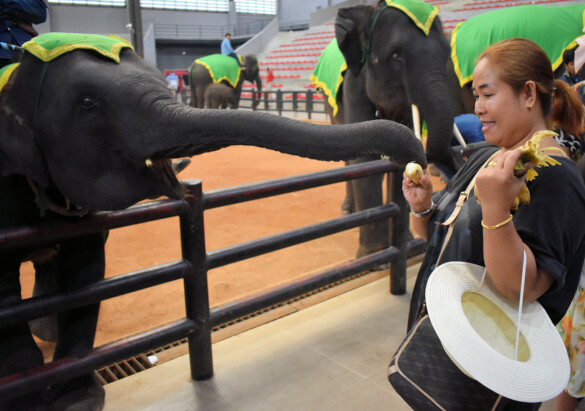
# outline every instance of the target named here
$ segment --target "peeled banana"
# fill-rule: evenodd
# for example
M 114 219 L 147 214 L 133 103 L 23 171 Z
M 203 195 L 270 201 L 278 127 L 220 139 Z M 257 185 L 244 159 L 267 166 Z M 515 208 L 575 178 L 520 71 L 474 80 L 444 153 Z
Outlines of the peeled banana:
M 406 165 L 405 169 L 405 173 L 415 184 L 419 184 L 420 179 L 423 175 L 423 170 L 421 166 L 417 163 L 415 162 L 410 162 Z

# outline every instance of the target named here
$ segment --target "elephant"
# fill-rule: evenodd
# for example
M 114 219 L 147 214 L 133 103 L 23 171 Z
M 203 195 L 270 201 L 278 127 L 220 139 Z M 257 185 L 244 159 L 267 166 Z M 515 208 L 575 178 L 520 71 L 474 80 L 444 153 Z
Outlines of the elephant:
M 237 97 L 234 89 L 227 85 L 223 83 L 214 83 L 207 86 L 204 97 L 206 108 L 215 109 L 225 109 L 229 108 L 233 109 L 237 108 Z
M 577 46 L 576 39 L 583 34 L 583 16 L 585 12 L 585 4 L 574 4 L 562 6 L 527 5 L 506 8 L 478 15 L 458 24 L 451 34 L 451 57 L 448 61 L 447 71 L 449 79 L 449 85 L 453 96 L 455 115 L 473 113 L 474 107 L 474 100 L 471 88 L 472 76 L 472 71 L 477 58 L 482 50 L 499 41 L 515 37 L 527 38 L 538 44 L 547 54 L 552 63 L 556 78 L 560 77 L 564 71 L 562 60 L 563 50 Z
M 258 61 L 255 56 L 247 56 L 243 57 L 244 67 L 240 70 L 234 58 L 220 54 L 215 54 L 198 59 L 193 63 L 189 69 L 191 96 L 191 106 L 198 108 L 205 108 L 205 95 L 207 87 L 212 84 L 222 83 L 234 90 L 235 96 L 234 110 L 238 108 L 243 84 L 244 80 L 251 82 L 256 84 L 258 96 L 261 96 L 262 84 L 259 68 Z M 260 98 L 254 99 L 253 108 L 255 109 L 259 103 Z
M 120 210 L 146 199 L 164 196 L 174 199 L 182 199 L 186 191 L 173 172 L 171 159 L 189 157 L 233 145 L 251 145 L 324 161 L 341 161 L 373 154 L 390 156 L 399 165 L 415 160 L 426 167 L 425 151 L 410 129 L 392 121 L 374 120 L 358 124 L 336 125 L 318 125 L 253 111 L 198 109 L 183 104 L 172 98 L 161 72 L 136 54 L 130 44 L 118 38 L 86 34 L 46 33 L 27 43 L 18 65 L 0 71 L 0 102 L 0 230 L 45 222 L 84 218 L 98 211 Z M 62 292 L 95 283 L 104 277 L 104 237 L 102 232 L 43 246 L 0 253 L 0 306 L 8 306 L 20 300 L 20 266 L 23 261 L 41 258 L 59 272 L 57 287 Z M 99 408 L 105 401 L 104 389 L 89 375 L 82 375 L 15 399 L 0 399 L 0 410 L 29 409 L 66 409 L 70 406 L 85 409 Z M 43 357 L 26 322 L 9 326 L 0 324 L 0 378 L 42 365 Z M 74 356 L 93 347 L 99 304 L 59 313 L 58 339 L 53 359 Z
M 449 87 L 446 67 L 449 56 L 449 44 L 443 32 L 437 8 L 417 0 L 411 0 L 427 9 L 428 15 L 424 20 L 425 24 L 415 21 L 400 9 L 392 6 L 382 0 L 373 6 L 357 6 L 339 9 L 335 21 L 335 40 L 345 60 L 346 68 L 341 86 L 336 97 L 337 111 L 332 118 L 332 124 L 361 122 L 378 118 L 393 120 L 412 128 L 411 104 L 417 105 L 428 125 L 428 137 L 426 149 L 428 161 L 455 171 L 462 162 L 454 156 L 449 148 L 452 135 L 454 116 L 451 92 Z M 383 202 L 382 176 L 350 181 L 342 208 L 344 213 L 370 208 Z M 388 224 L 377 223 L 360 227 L 360 244 L 357 255 L 363 255 L 388 247 Z M 372 155 L 353 160 L 349 163 L 358 163 L 375 159 Z
M 391 2 L 380 0 L 373 6 L 358 6 L 340 9 L 335 20 L 335 40 L 345 62 L 342 82 L 332 103 L 338 107 L 327 107 L 333 124 L 350 123 L 367 120 L 376 117 L 390 119 L 412 127 L 411 104 L 417 105 L 428 127 L 428 136 L 426 146 L 428 161 L 436 165 L 442 176 L 450 177 L 462 164 L 464 160 L 450 150 L 455 116 L 473 112 L 474 99 L 469 86 L 461 87 L 451 56 L 452 48 L 443 32 L 437 9 L 418 0 L 410 0 L 413 5 L 428 9 L 428 14 L 422 17 L 406 13 Z M 566 45 L 581 34 L 584 5 L 576 5 L 551 7 L 530 5 L 513 7 L 479 15 L 462 23 L 463 26 L 475 25 L 484 30 L 504 30 L 515 24 L 519 27 L 529 27 L 550 37 L 550 33 L 561 34 L 557 21 L 570 22 L 569 39 Z M 380 178 L 353 180 L 348 184 L 342 210 L 346 213 L 380 204 L 382 200 L 382 191 Z M 378 227 L 362 227 L 359 253 L 362 249 L 373 250 L 385 247 L 386 227 L 378 224 Z M 515 12 L 508 25 L 502 23 L 501 18 L 496 18 L 493 26 L 473 23 L 491 14 L 500 15 Z M 527 12 L 528 8 L 545 8 L 543 20 L 538 22 Z M 494 39 L 494 33 L 487 32 L 471 38 Z M 560 17 L 551 18 L 553 10 L 564 14 Z M 551 61 L 558 61 L 557 55 Z M 363 161 L 369 159 L 358 159 L 353 161 Z

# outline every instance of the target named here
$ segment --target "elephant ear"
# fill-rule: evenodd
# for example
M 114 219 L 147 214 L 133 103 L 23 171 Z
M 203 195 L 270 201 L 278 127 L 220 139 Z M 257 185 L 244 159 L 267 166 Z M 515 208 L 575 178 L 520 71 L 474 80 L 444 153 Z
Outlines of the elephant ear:
M 0 118 L 0 122 L 3 126 L 0 132 L 0 176 L 6 176 L 16 174 L 24 175 L 31 178 L 36 182 L 44 187 L 48 187 L 48 176 L 43 157 L 37 145 L 34 140 L 32 130 L 25 124 L 21 118 L 12 113 L 7 114 L 7 110 L 3 108 Z
M 364 28 L 364 24 L 372 8 L 368 6 L 356 6 L 349 8 L 343 8 L 339 9 L 335 22 L 335 33 L 338 45 L 346 61 L 348 68 L 356 75 L 358 75 L 365 62 L 362 62 L 365 38 Z

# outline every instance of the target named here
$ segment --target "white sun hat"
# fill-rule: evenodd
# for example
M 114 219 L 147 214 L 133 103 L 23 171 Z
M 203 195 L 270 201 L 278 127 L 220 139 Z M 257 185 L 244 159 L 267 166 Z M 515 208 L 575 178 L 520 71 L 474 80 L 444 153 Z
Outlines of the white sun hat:
M 475 264 L 460 262 L 448 262 L 437 267 L 429 278 L 426 289 L 426 304 L 430 320 L 445 350 L 457 366 L 466 374 L 491 390 L 507 398 L 523 402 L 541 402 L 554 398 L 564 390 L 570 378 L 570 363 L 561 337 L 542 306 L 537 302 L 524 303 L 521 307 L 520 328 L 515 327 L 518 321 L 518 305 L 502 296 L 495 288 L 487 276 L 482 286 L 482 278 L 485 268 Z

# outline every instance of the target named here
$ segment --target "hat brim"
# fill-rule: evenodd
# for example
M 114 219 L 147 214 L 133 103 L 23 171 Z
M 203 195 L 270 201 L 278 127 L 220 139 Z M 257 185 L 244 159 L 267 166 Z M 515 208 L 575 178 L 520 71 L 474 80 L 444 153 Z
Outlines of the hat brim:
M 570 378 L 570 363 L 561 337 L 542 306 L 538 302 L 524 303 L 520 331 L 524 350 L 518 361 L 514 359 L 514 345 L 518 306 L 500 295 L 490 281 L 479 287 L 484 267 L 469 263 L 448 262 L 435 269 L 428 280 L 426 290 L 426 302 L 430 320 L 444 348 L 459 367 L 470 376 L 491 390 L 507 398 L 523 402 L 541 402 L 554 398 L 564 390 Z M 499 328 L 504 322 L 513 326 L 515 332 L 506 334 L 506 327 Z M 482 307 L 475 304 L 488 299 L 487 303 Z M 494 315 L 501 316 L 494 321 Z

